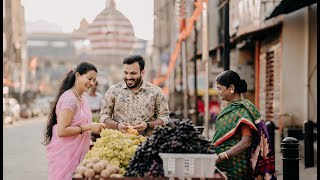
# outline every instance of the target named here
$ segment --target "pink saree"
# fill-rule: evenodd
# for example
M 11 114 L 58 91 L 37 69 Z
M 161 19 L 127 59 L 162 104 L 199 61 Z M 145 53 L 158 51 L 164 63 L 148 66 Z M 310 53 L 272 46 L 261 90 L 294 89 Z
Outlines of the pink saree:
M 87 131 L 82 134 L 77 135 L 69 137 L 58 137 L 57 132 L 57 123 L 53 128 L 53 133 L 52 138 L 50 142 L 47 146 L 48 172 L 48 180 L 72 180 L 72 175 L 75 171 L 77 166 L 81 162 L 85 155 L 89 150 L 91 135 L 89 131 Z M 84 96 L 80 104 L 77 104 L 76 98 L 74 94 L 69 90 L 62 94 L 57 104 L 56 111 L 57 117 L 57 121 L 59 121 L 59 112 L 64 109 L 68 109 L 74 112 L 74 115 L 70 126 L 84 125 L 82 124 L 92 123 L 92 117 L 90 107 L 86 98 Z

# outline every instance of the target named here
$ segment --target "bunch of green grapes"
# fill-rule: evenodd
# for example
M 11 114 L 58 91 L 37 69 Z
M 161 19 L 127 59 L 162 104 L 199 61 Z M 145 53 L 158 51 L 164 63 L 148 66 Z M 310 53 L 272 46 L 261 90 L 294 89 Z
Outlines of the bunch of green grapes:
M 108 160 L 111 164 L 116 166 L 120 168 L 120 172 L 124 174 L 126 168 L 129 163 L 131 158 L 135 153 L 140 143 L 146 140 L 145 136 L 140 135 L 138 136 L 130 134 L 125 134 L 117 130 L 105 129 L 100 134 L 101 138 L 98 138 L 94 144 L 91 150 L 86 154 L 85 159 L 93 159 L 97 158 L 101 160 Z

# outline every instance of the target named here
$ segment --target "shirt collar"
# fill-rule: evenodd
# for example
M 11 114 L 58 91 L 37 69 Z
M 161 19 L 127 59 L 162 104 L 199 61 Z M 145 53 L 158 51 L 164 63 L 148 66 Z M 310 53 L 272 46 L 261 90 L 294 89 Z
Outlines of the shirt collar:
M 146 83 L 142 78 L 142 83 L 138 91 L 141 91 L 139 90 L 147 87 L 146 84 Z M 126 84 L 123 80 L 122 83 L 122 88 L 124 89 L 128 89 L 127 85 Z

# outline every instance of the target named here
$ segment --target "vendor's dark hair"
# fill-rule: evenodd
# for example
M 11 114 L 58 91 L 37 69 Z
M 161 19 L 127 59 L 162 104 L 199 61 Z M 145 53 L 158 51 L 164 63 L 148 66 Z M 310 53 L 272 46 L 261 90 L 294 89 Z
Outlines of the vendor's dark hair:
M 85 74 L 90 71 L 92 70 L 98 73 L 97 69 L 93 64 L 86 62 L 82 62 L 73 69 L 69 71 L 64 79 L 60 85 L 60 87 L 54 103 L 54 106 L 52 107 L 50 115 L 49 115 L 45 131 L 44 136 L 44 140 L 41 144 L 48 145 L 52 138 L 53 132 L 53 126 L 58 123 L 57 122 L 56 106 L 59 99 L 62 94 L 66 91 L 73 87 L 74 84 L 76 79 L 75 75 L 77 71 L 80 75 L 81 75 Z
M 142 56 L 138 55 L 130 55 L 129 57 L 128 55 L 125 59 L 124 57 L 123 64 L 132 64 L 136 62 L 138 62 L 138 63 L 140 67 L 140 71 L 144 70 L 145 62 Z
M 223 86 L 229 88 L 232 83 L 235 87 L 235 92 L 239 93 L 243 93 L 247 92 L 247 84 L 245 80 L 244 79 L 240 79 L 240 76 L 235 72 L 231 70 L 227 70 L 219 74 L 216 78 L 216 82 L 217 82 Z

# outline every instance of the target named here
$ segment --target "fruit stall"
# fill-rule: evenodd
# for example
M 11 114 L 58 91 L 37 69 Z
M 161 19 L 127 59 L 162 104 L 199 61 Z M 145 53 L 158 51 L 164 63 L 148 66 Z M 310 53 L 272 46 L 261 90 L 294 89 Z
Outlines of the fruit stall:
M 216 168 L 215 163 L 217 156 L 210 148 L 210 142 L 201 136 L 200 131 L 196 129 L 190 120 L 185 119 L 183 120 L 172 120 L 164 126 L 155 128 L 154 134 L 148 137 L 140 135 L 135 129 L 129 128 L 127 133 L 123 133 L 117 130 L 110 129 L 106 129 L 101 132 L 99 137 L 95 139 L 91 148 L 77 168 L 73 175 L 73 180 L 98 179 L 160 179 L 185 178 L 191 179 L 194 178 L 202 178 L 216 180 L 222 180 L 227 179 L 225 175 Z

